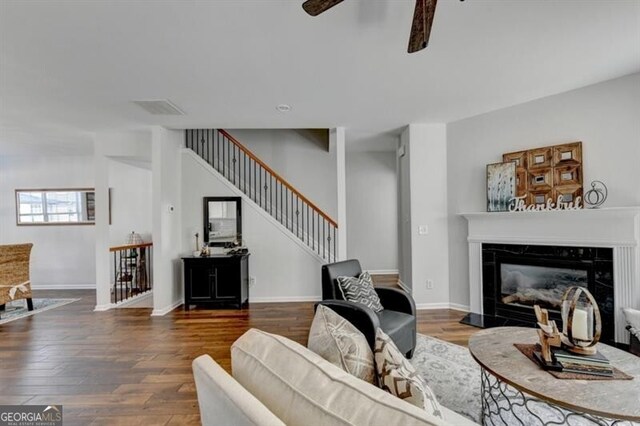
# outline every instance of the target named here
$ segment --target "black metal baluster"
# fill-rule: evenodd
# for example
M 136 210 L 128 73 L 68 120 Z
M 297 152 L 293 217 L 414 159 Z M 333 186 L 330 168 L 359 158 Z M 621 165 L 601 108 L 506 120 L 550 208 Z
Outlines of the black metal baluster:
M 194 148 L 195 151 L 198 156 L 201 154 L 199 154 L 199 150 L 198 135 L 198 131 L 199 130 L 195 129 L 195 133 L 194 138 L 195 136 L 194 143 L 195 147 Z
M 214 133 L 212 129 L 208 129 L 207 132 L 207 143 L 209 155 L 208 158 L 208 162 L 211 166 L 215 168 L 214 165 L 214 157 L 215 159 L 214 150 Z
M 326 248 L 327 250 L 326 243 L 326 220 L 323 216 L 323 223 L 322 227 L 323 235 L 323 259 L 326 258 Z
M 114 297 L 114 301 L 117 296 L 117 252 L 113 252 L 113 257 L 114 285 L 114 292 L 113 290 Z
M 336 233 L 337 229 L 335 225 L 333 227 L 333 232 L 334 236 L 333 240 L 334 244 L 334 253 L 333 260 L 335 263 L 337 256 L 337 242 Z

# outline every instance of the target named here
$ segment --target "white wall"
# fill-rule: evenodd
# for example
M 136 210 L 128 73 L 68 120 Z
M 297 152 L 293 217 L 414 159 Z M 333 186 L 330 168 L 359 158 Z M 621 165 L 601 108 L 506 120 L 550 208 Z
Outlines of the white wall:
M 243 220 L 242 226 L 244 243 L 248 246 L 251 254 L 249 261 L 250 275 L 256 279 L 256 284 L 249 289 L 250 302 L 263 301 L 288 301 L 319 300 L 321 293 L 321 266 L 323 262 L 308 251 L 307 247 L 254 203 L 243 196 L 242 212 Z M 190 151 L 186 150 L 182 155 L 182 226 L 181 230 L 183 254 L 190 254 L 194 249 L 194 233 L 203 234 L 202 199 L 206 196 L 242 196 L 242 193 Z
M 93 156 L 0 156 L 0 244 L 21 243 L 30 242 L 34 244 L 31 260 L 31 280 L 34 289 L 55 288 L 95 288 L 95 267 L 94 246 L 95 230 L 93 225 L 33 226 L 16 226 L 15 189 L 44 188 L 90 188 L 94 186 Z
M 576 141 L 583 141 L 584 183 L 587 190 L 592 180 L 602 180 L 609 187 L 609 197 L 604 207 L 640 205 L 640 73 L 628 76 L 452 123 L 447 126 L 448 138 L 448 193 L 451 301 L 464 305 L 469 304 L 467 227 L 466 220 L 457 214 L 463 212 L 486 211 L 485 164 L 501 161 L 502 153 Z
M 336 150 L 327 151 L 327 145 L 323 145 L 303 132 L 287 129 L 247 129 L 239 130 L 235 129 L 227 131 L 240 142 L 330 216 L 337 221 L 336 174 Z
M 184 131 L 172 130 L 156 127 L 152 133 L 152 230 L 154 242 L 153 261 L 153 270 L 154 288 L 153 293 L 154 309 L 151 315 L 164 315 L 182 303 L 183 297 L 181 248 L 181 243 L 183 239 L 181 199 L 182 183 L 182 171 L 181 150 L 184 144 Z
M 151 131 L 131 131 L 129 132 L 102 132 L 94 135 L 94 175 L 96 202 L 95 240 L 93 249 L 95 261 L 96 305 L 96 310 L 104 310 L 109 309 L 111 305 L 110 294 L 113 264 L 109 247 L 115 244 L 122 244 L 124 236 L 119 236 L 121 232 L 130 232 L 130 227 L 143 221 L 142 215 L 146 216 L 145 229 L 151 229 L 152 218 L 149 213 L 151 207 L 146 208 L 142 211 L 134 211 L 126 206 L 127 202 L 136 196 L 140 196 L 146 201 L 150 203 L 151 197 L 140 194 L 144 189 L 135 189 L 135 194 L 126 195 L 121 188 L 126 188 L 128 181 L 133 182 L 137 179 L 143 179 L 142 186 L 150 190 L 150 178 L 142 178 L 143 174 L 134 167 L 114 164 L 114 160 L 129 162 L 137 166 L 148 167 L 151 163 Z M 113 185 L 115 186 L 113 194 L 115 200 L 111 214 L 113 225 L 109 225 L 109 206 L 108 189 Z M 123 218 L 130 214 L 135 218 L 133 224 L 129 220 Z M 120 227 L 126 227 L 127 231 L 122 231 Z
M 413 295 L 418 307 L 426 308 L 449 307 L 447 199 L 447 166 L 446 161 L 447 151 L 446 126 L 442 124 L 411 124 L 403 133 L 400 140 L 409 146 L 407 153 L 409 164 L 409 180 L 411 203 L 410 208 L 411 274 Z M 427 226 L 427 234 L 419 234 L 419 226 Z M 427 289 L 427 280 L 433 281 L 433 289 Z
M 120 245 L 126 243 L 130 233 L 134 231 L 142 236 L 145 241 L 151 241 L 151 202 L 151 170 L 124 163 L 120 161 L 113 160 L 109 162 L 109 188 L 111 188 L 111 224 L 109 228 L 111 245 Z
M 396 162 L 396 156 L 395 151 L 347 151 L 346 160 L 347 220 L 348 225 L 347 236 L 348 241 L 347 252 L 347 257 L 359 259 L 363 269 L 394 271 L 398 270 L 398 228 Z

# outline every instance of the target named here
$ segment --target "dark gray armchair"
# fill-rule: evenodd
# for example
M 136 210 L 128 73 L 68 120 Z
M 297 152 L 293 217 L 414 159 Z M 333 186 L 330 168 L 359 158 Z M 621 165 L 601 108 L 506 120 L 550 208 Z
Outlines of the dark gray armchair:
M 411 358 L 416 344 L 416 313 L 415 304 L 412 296 L 402 290 L 389 287 L 375 287 L 384 309 L 380 312 L 376 312 L 361 304 L 346 301 L 342 296 L 337 279 L 341 276 L 358 277 L 362 272 L 359 260 L 348 260 L 322 266 L 322 280 L 323 300 L 320 304 L 327 306 L 349 321 L 365 335 L 369 344 L 373 350 L 375 343 L 375 334 L 378 327 L 388 335 L 402 352 L 406 354 L 407 358 Z

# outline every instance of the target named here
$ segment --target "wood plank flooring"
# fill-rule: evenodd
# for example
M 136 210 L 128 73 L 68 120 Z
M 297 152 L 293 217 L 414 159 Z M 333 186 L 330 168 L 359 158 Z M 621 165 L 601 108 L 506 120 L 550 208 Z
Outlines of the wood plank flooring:
M 286 336 L 305 345 L 313 313 L 313 303 L 254 304 L 247 310 L 193 310 L 185 313 L 180 307 L 164 317 L 149 317 L 150 309 L 118 309 L 105 312 L 93 312 L 95 291 L 35 291 L 35 297 L 82 298 L 74 303 L 0 326 L 0 404 L 63 404 L 65 425 L 180 425 L 199 424 L 198 406 L 191 371 L 191 360 L 202 354 L 209 354 L 226 369 L 230 370 L 230 344 L 251 327 Z M 477 329 L 457 323 L 465 314 L 450 310 L 420 311 L 418 318 L 418 332 L 463 345 Z

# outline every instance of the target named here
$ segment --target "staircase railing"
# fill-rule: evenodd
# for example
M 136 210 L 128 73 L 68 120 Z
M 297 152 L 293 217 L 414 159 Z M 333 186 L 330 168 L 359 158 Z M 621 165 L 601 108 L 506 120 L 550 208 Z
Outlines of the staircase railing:
M 109 248 L 112 258 L 112 264 L 113 268 L 111 272 L 112 281 L 111 296 L 111 302 L 117 304 L 133 297 L 150 291 L 153 287 L 153 267 L 152 263 L 153 255 L 153 243 L 149 242 L 147 243 L 117 246 Z
M 320 256 L 327 261 L 335 261 L 337 257 L 337 232 L 338 224 L 303 194 L 227 132 L 221 129 L 190 129 L 185 131 L 186 147 L 191 149 L 228 180 Z

